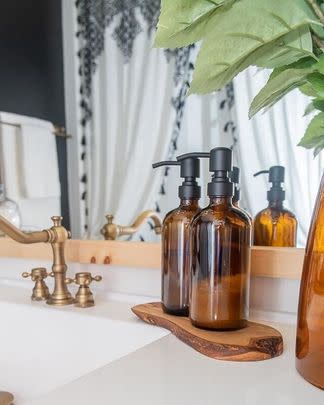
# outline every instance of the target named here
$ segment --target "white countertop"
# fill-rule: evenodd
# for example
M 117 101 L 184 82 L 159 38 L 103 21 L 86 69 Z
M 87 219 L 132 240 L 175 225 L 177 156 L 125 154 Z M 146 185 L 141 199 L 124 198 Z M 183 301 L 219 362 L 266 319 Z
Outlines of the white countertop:
M 73 404 L 84 405 L 105 405 L 109 404 L 120 405 L 132 404 L 137 405 L 212 405 L 216 404 L 227 405 L 304 405 L 308 404 L 317 405 L 323 404 L 324 398 L 324 392 L 313 386 L 300 377 L 295 368 L 294 363 L 295 328 L 290 326 L 272 324 L 282 332 L 284 339 L 284 352 L 280 357 L 265 361 L 240 363 L 214 360 L 202 355 L 178 340 L 174 335 L 169 335 L 158 340 L 53 392 L 30 404 L 35 405 L 69 405 Z
M 18 280 L 20 272 L 26 270 L 27 263 L 2 259 L 0 276 L 0 317 L 3 326 L 10 326 L 0 336 L 2 348 L 0 367 L 0 390 L 12 389 L 14 395 L 15 382 L 4 373 L 6 361 L 13 371 L 17 370 L 22 375 L 19 364 L 23 364 L 26 376 L 16 385 L 22 387 L 21 396 L 17 395 L 16 405 L 124 405 L 128 404 L 141 405 L 285 405 L 323 405 L 324 391 L 312 386 L 299 376 L 294 365 L 295 325 L 268 323 L 280 330 L 284 338 L 284 352 L 280 357 L 260 362 L 230 362 L 211 359 L 195 351 L 161 328 L 145 324 L 136 318 L 130 309 L 134 304 L 147 301 L 155 301 L 154 297 L 144 297 L 158 282 L 159 274 L 133 270 L 110 269 L 101 288 L 95 290 L 96 308 L 80 309 L 71 306 L 60 308 L 47 307 L 45 303 L 30 303 L 32 283 Z M 269 318 L 262 307 L 264 319 L 294 319 L 293 317 L 269 312 Z M 60 341 L 59 352 L 52 351 L 57 339 L 51 337 L 57 325 Z M 44 376 L 40 371 L 37 378 L 33 359 L 40 359 Z M 136 291 L 136 295 L 129 295 L 139 285 L 141 289 Z M 24 325 L 30 325 L 28 331 Z M 35 385 L 30 390 L 30 383 Z M 282 306 L 283 311 L 289 307 Z

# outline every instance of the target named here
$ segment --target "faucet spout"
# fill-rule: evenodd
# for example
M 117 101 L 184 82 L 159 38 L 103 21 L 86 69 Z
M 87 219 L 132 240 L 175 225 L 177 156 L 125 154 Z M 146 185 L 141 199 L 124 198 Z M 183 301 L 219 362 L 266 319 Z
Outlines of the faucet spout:
M 101 230 L 102 236 L 103 234 L 106 240 L 116 240 L 120 236 L 128 235 L 132 235 L 137 232 L 144 222 L 149 219 L 153 219 L 152 220 L 154 224 L 153 229 L 157 235 L 161 234 L 162 226 L 162 222 L 158 214 L 151 210 L 146 210 L 139 215 L 135 220 L 132 225 L 128 226 L 124 226 L 113 224 L 113 215 L 106 215 L 107 222 Z
M 135 220 L 131 226 L 121 226 L 120 229 L 120 235 L 131 235 L 137 232 L 140 227 L 148 220 L 150 219 L 153 221 L 154 225 L 153 229 L 157 235 L 161 234 L 161 230 L 162 226 L 161 220 L 158 214 L 155 212 L 151 210 L 147 210 L 140 214 Z
M 50 238 L 49 234 L 46 230 L 42 231 L 38 231 L 27 233 L 29 232 L 23 232 L 21 231 L 11 223 L 2 216 L 0 214 L 0 230 L 14 240 L 20 243 L 25 244 L 29 244 L 43 242 L 48 242 Z

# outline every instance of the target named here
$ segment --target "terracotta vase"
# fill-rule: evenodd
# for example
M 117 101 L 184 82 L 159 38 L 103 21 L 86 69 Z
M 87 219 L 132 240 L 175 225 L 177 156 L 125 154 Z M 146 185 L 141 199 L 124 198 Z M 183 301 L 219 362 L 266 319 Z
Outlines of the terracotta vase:
M 314 210 L 306 247 L 300 291 L 299 302 L 297 328 L 296 351 L 296 367 L 299 373 L 308 381 L 312 384 L 324 390 L 324 175 L 323 175 Z

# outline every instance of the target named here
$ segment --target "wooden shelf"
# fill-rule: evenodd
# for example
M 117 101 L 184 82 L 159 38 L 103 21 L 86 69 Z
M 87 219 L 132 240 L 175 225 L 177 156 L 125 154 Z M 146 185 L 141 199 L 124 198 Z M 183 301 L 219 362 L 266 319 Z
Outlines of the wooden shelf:
M 156 269 L 160 268 L 161 248 L 160 243 L 133 242 L 94 240 L 68 240 L 66 247 L 66 260 L 69 262 L 76 262 L 84 264 L 92 263 L 110 265 L 119 265 L 127 267 L 139 267 Z M 304 249 L 292 248 L 278 248 L 253 246 L 251 249 L 251 273 L 253 276 L 277 278 L 300 279 L 302 268 L 304 253 Z M 43 259 L 50 260 L 52 256 L 51 247 L 49 244 L 39 244 L 25 245 L 17 243 L 6 237 L 0 239 L 0 257 L 10 257 L 34 259 Z

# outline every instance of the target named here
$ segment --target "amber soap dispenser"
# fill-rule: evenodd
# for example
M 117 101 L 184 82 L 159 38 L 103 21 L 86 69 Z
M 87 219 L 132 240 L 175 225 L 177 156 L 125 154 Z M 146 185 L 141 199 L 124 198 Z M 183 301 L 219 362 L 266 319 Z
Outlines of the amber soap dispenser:
M 227 148 L 215 148 L 210 151 L 210 171 L 214 173 L 211 181 L 208 185 L 208 195 L 210 199 L 210 204 L 194 217 L 191 228 L 192 266 L 190 312 L 189 316 L 193 325 L 202 328 L 220 330 L 240 329 L 246 326 L 248 317 L 249 293 L 249 280 L 251 229 L 251 223 L 246 214 L 232 205 L 233 191 L 233 184 L 229 178 L 232 167 L 232 151 Z
M 162 232 L 162 295 L 161 299 L 164 312 L 175 315 L 184 316 L 188 316 L 189 312 L 189 289 L 190 267 L 190 249 L 189 245 L 190 237 L 190 224 L 193 218 L 200 210 L 198 202 L 201 194 L 201 190 L 196 180 L 200 174 L 200 163 L 198 158 L 193 157 L 183 158 L 179 157 L 177 161 L 164 161 L 153 164 L 153 168 L 164 166 L 172 166 L 176 165 L 180 166 L 180 176 L 185 179 L 179 189 L 180 206 L 169 212 L 163 221 Z
M 283 203 L 285 199 L 285 192 L 282 187 L 282 183 L 284 183 L 285 170 L 283 166 L 273 166 L 268 170 L 264 170 L 257 173 L 253 176 L 257 176 L 264 173 L 269 174 L 269 182 L 273 184 L 267 193 L 268 207 L 258 213 L 254 220 L 254 245 L 265 246 L 288 247 L 295 247 L 296 245 L 297 228 L 298 224 L 295 215 L 284 207 Z

